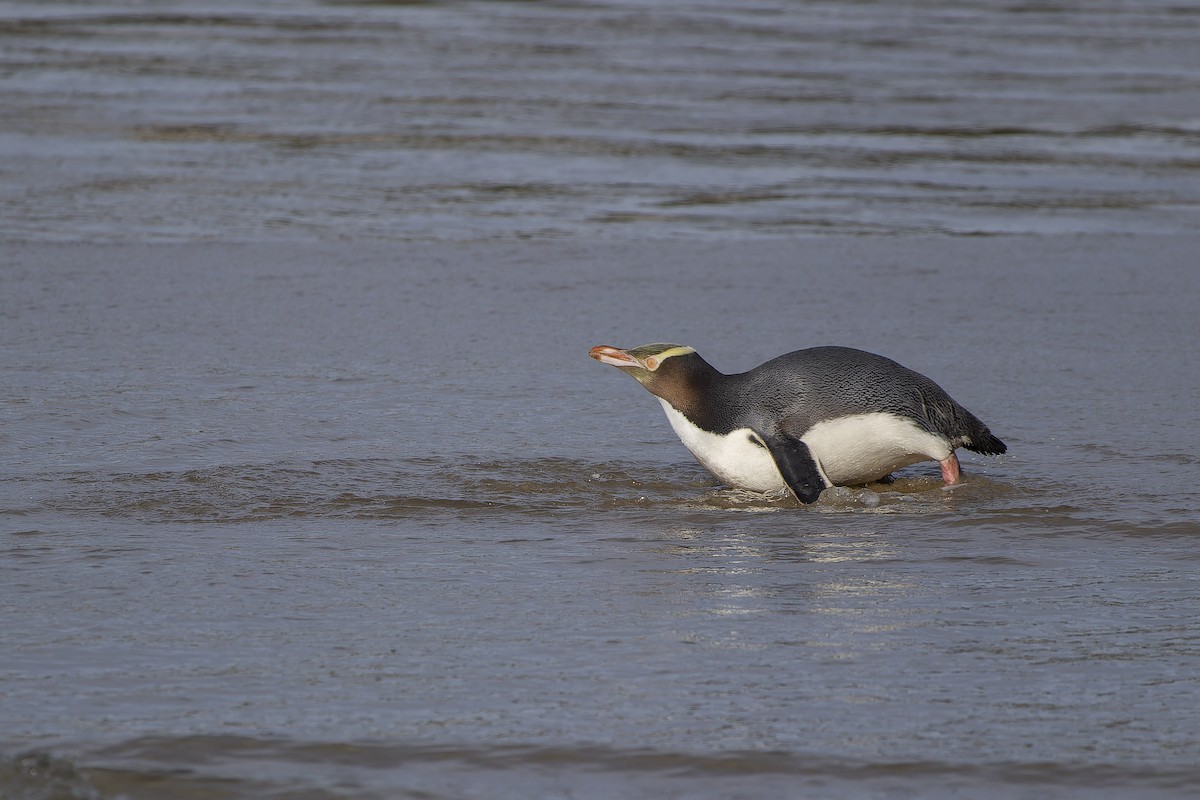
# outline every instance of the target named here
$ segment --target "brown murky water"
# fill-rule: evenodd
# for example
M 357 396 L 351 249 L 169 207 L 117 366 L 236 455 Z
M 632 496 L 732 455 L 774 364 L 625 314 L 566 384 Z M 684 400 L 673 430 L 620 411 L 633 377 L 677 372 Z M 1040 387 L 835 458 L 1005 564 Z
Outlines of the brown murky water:
M 278 3 L 252 9 L 211 3 L 3 5 L 0 9 L 0 221 L 0 796 L 17 798 L 770 797 L 1176 797 L 1200 789 L 1200 530 L 1196 233 L 1200 17 L 1186 4 L 942 4 Z M 799 347 L 835 342 L 881 352 L 935 378 L 1010 444 L 1007 457 L 964 457 L 965 484 L 942 491 L 934 464 L 911 466 L 894 486 L 830 491 L 812 508 L 721 488 L 696 467 L 644 390 L 585 356 L 591 344 L 687 341 L 728 372 Z

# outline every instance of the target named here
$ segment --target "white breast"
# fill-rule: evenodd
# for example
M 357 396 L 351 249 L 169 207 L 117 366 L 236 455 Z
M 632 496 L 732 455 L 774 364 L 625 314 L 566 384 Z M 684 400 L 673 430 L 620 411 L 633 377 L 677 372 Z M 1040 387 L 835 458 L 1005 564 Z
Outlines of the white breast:
M 787 488 L 773 459 L 765 447 L 754 443 L 752 437 L 758 438 L 749 428 L 738 429 L 723 435 L 707 432 L 695 425 L 667 402 L 659 398 L 673 428 L 684 444 L 704 467 L 719 479 L 732 486 L 762 492 L 780 492 Z
M 878 412 L 844 417 L 815 424 L 802 438 L 830 482 L 836 485 L 854 485 L 876 480 L 900 468 L 924 460 L 941 461 L 949 456 L 951 450 L 945 438 L 924 431 L 909 418 L 887 413 Z
M 903 467 L 924 460 L 940 461 L 950 456 L 951 450 L 945 438 L 924 431 L 909 418 L 878 412 L 844 417 L 815 424 L 802 438 L 825 477 L 832 485 L 856 485 L 879 479 Z M 720 480 L 732 486 L 763 492 L 777 492 L 787 490 L 783 478 L 766 448 L 753 442 L 758 436 L 747 427 L 721 435 L 701 430 L 667 402 L 660 399 L 672 428 L 700 463 Z

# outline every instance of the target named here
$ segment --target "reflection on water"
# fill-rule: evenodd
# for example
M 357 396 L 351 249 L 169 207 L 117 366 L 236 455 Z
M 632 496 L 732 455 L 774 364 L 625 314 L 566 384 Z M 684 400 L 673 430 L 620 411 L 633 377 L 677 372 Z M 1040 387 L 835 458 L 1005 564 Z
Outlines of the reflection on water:
M 809 546 L 812 552 L 811 559 L 818 562 L 833 563 L 845 561 L 880 561 L 895 557 L 895 549 L 885 538 L 876 536 L 855 541 L 847 541 L 844 536 L 818 536 L 810 539 Z

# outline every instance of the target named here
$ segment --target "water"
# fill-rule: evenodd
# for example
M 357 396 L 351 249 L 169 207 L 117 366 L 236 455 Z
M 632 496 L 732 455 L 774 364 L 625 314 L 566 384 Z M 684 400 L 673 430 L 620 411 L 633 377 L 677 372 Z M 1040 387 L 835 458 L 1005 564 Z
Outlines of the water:
M 775 797 L 1185 797 L 1200 791 L 1200 528 L 1196 236 L 1197 13 L 1187 4 L 810 4 L 298 3 L 0 6 L 0 223 L 0 796 L 16 798 Z M 833 342 L 881 352 L 933 377 L 1010 445 L 1006 457 L 964 456 L 965 483 L 943 491 L 935 463 L 906 468 L 895 485 L 828 491 L 814 507 L 722 488 L 693 463 L 644 389 L 585 355 L 592 344 L 691 343 L 718 368 L 736 372 L 793 348 Z
M 3 715 L 13 797 L 52 797 L 51 785 L 101 797 L 213 796 L 772 796 L 806 787 L 825 796 L 1053 796 L 1055 791 L 1169 797 L 1200 780 L 1195 451 L 1196 348 L 1176 347 L 1192 336 L 1196 236 L 1158 237 L 1150 268 L 1139 237 L 811 240 L 802 247 L 814 267 L 793 264 L 794 242 L 468 245 L 19 245 L 6 247 L 3 503 Z M 934 464 L 911 467 L 893 487 L 831 491 L 813 508 L 720 488 L 692 463 L 651 398 L 633 382 L 585 356 L 590 343 L 676 333 L 725 369 L 740 369 L 788 346 L 831 339 L 874 346 L 936 376 L 1010 443 L 1009 457 L 965 457 L 966 483 L 944 492 Z
M 0 10 L 0 205 L 9 237 L 39 240 L 186 240 L 288 238 L 446 240 L 504 236 L 702 236 L 715 239 L 824 233 L 1171 232 L 1194 225 L 1200 198 L 1200 8 L 1179 0 L 1031 3 L 988 0 L 953 7 L 921 0 L 722 3 L 699 0 L 572 2 L 268 2 L 160 2 L 4 3 Z

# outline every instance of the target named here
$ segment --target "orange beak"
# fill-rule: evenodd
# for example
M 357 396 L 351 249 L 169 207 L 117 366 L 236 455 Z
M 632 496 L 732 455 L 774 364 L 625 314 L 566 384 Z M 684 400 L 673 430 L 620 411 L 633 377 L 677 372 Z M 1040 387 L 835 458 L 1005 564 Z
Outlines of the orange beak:
M 640 367 L 644 366 L 635 358 L 620 348 L 603 345 L 599 345 L 589 349 L 589 356 L 594 359 L 603 363 L 618 367 Z

